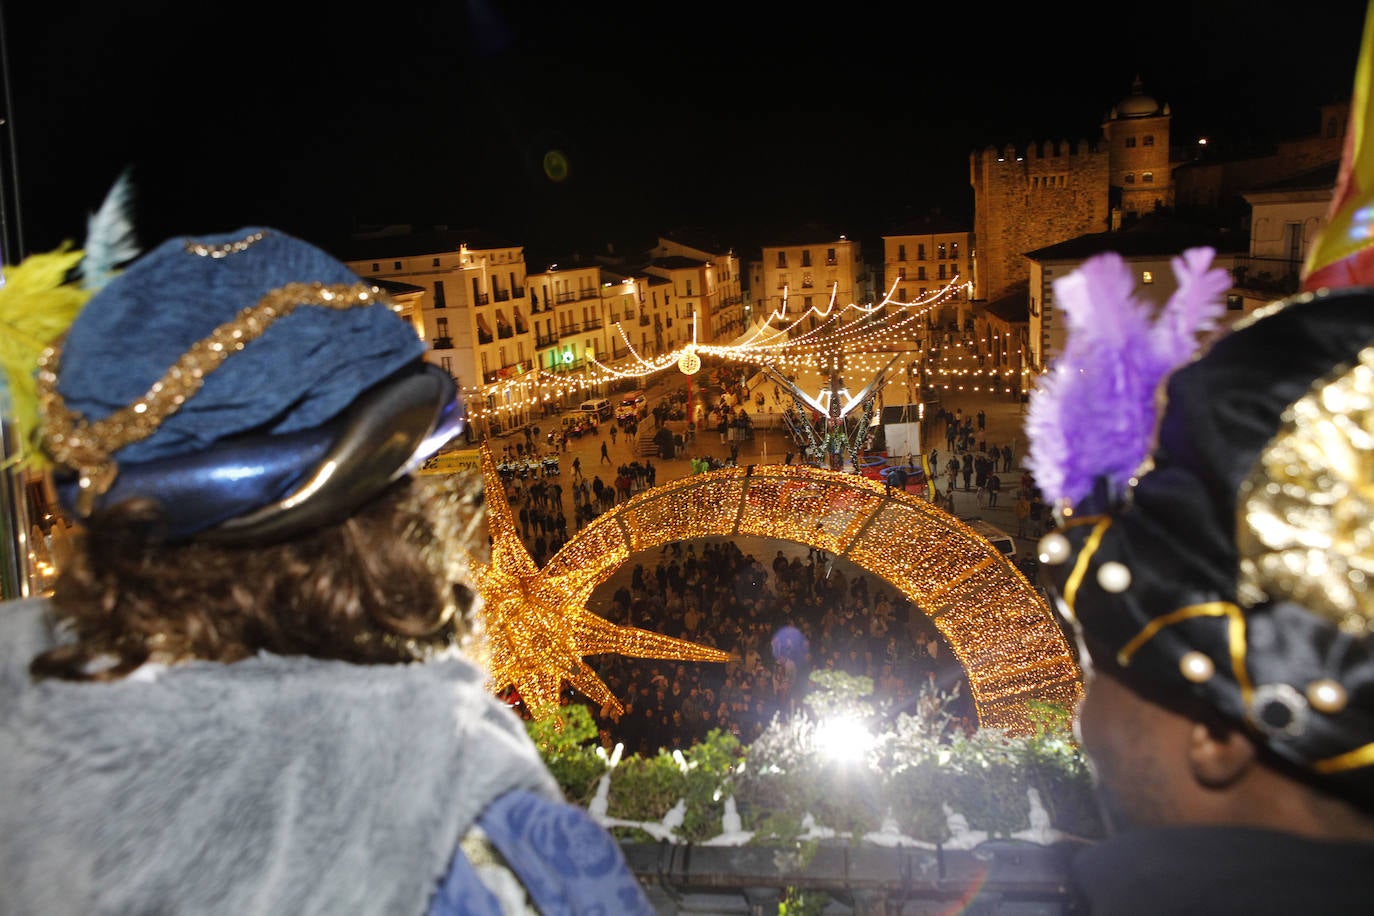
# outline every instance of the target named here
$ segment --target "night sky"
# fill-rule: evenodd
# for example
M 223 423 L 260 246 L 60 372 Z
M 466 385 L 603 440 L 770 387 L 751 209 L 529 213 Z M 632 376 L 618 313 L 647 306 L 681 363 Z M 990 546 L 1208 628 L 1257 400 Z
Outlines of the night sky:
M 967 154 L 975 148 L 1034 140 L 1097 138 L 1105 113 L 1141 75 L 1147 93 L 1173 106 L 1175 139 L 1207 134 L 1218 150 L 1316 131 L 1318 105 L 1350 96 L 1366 5 L 1355 0 L 1306 4 L 1322 17 L 1265 19 L 1265 5 L 1248 2 L 1021 4 L 1010 14 L 978 3 L 837 4 L 809 17 L 798 4 L 549 3 L 538 0 L 373 4 L 354 14 L 343 4 L 322 4 L 313 18 L 286 1 L 221 3 L 3 0 L 11 159 L 3 161 L 5 183 L 20 188 L 5 217 L 31 253 L 84 235 L 86 219 L 122 168 L 134 170 L 139 232 L 148 248 L 168 235 L 271 225 L 328 246 L 361 226 L 388 223 L 480 228 L 527 245 L 533 258 L 599 251 L 679 226 L 698 226 L 746 250 L 773 227 L 809 219 L 869 243 L 910 217 L 935 210 L 972 223 Z M 545 168 L 551 149 L 565 157 Z

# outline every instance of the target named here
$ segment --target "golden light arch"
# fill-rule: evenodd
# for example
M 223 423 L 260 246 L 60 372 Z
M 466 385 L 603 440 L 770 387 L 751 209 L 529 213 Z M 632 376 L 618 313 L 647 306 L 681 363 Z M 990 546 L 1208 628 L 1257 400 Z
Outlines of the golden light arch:
M 608 578 L 635 553 L 679 540 L 738 535 L 759 536 L 807 544 L 844 559 L 892 584 L 910 598 L 936 625 L 965 669 L 980 724 L 1020 731 L 1027 727 L 1027 704 L 1038 700 L 1072 705 L 1082 694 L 1081 674 L 1064 634 L 1040 593 L 993 546 L 955 518 L 926 501 L 886 487 L 864 476 L 814 468 L 774 464 L 716 470 L 671 481 L 639 494 L 597 517 L 552 557 L 542 571 L 545 575 L 585 582 L 585 595 Z

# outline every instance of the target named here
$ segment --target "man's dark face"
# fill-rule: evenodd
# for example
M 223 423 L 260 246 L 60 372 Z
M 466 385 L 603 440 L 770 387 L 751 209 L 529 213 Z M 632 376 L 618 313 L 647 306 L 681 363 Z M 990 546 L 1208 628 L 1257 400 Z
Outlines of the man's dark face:
M 1077 711 L 1075 726 L 1081 746 L 1088 757 L 1103 816 L 1109 831 L 1118 832 L 1129 827 L 1177 823 L 1183 813 L 1177 810 L 1177 780 L 1187 777 L 1185 743 L 1191 726 L 1188 720 L 1151 699 L 1130 684 L 1131 675 L 1105 660 L 1094 666 L 1085 653 L 1083 660 L 1086 694 Z

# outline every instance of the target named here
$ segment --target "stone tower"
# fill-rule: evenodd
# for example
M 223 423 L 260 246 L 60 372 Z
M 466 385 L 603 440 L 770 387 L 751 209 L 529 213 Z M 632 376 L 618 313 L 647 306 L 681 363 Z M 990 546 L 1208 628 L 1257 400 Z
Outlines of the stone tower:
M 1104 143 L 1099 147 L 1082 140 L 1074 148 L 1067 142 L 1032 144 L 1023 154 L 1010 145 L 1000 151 L 991 146 L 970 155 L 970 179 L 975 195 L 975 295 L 986 302 L 1002 297 L 1029 279 L 1029 266 L 1024 253 L 1086 234 L 1106 231 L 1109 227 L 1110 157 Z

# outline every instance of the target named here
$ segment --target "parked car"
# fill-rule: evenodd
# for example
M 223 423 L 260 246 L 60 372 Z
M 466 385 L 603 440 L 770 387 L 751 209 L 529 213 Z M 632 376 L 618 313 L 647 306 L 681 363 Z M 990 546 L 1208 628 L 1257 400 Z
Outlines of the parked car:
M 1017 550 L 1015 539 L 1007 532 L 981 518 L 960 516 L 959 520 L 989 542 L 1013 564 L 1017 564 Z
M 644 394 L 636 393 L 625 397 L 620 401 L 615 410 L 615 418 L 619 421 L 623 421 L 641 418 L 645 411 L 646 398 Z

